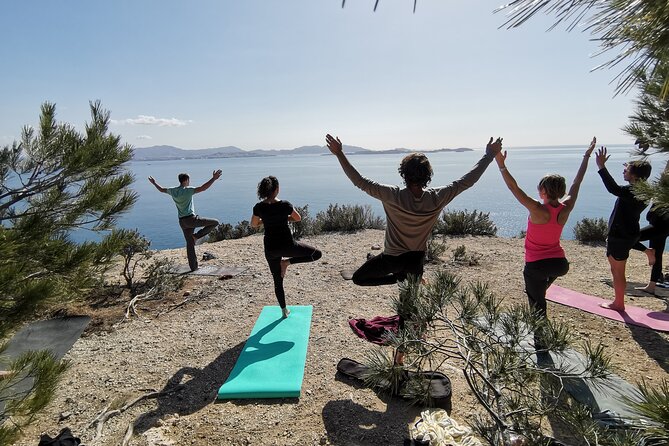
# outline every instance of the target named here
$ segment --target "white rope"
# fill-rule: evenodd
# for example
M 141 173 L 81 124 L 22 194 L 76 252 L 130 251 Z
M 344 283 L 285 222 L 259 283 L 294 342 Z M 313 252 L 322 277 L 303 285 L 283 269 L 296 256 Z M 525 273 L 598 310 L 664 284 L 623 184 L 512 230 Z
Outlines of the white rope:
M 423 441 L 429 441 L 430 446 L 482 446 L 482 443 L 473 434 L 470 428 L 460 425 L 448 415 L 446 411 L 442 410 L 437 410 L 433 411 L 428 410 L 421 412 L 421 419 L 410 428 L 411 439 Z

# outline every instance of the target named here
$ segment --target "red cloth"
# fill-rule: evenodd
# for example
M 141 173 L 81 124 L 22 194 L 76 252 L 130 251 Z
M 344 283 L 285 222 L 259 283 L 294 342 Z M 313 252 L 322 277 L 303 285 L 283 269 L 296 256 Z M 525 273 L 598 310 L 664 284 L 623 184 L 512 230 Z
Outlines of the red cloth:
M 356 335 L 370 342 L 380 345 L 387 345 L 387 332 L 397 333 L 398 330 L 402 321 L 401 317 L 397 315 L 392 316 L 377 316 L 368 320 L 360 318 L 361 319 L 351 319 L 348 321 L 351 328 Z

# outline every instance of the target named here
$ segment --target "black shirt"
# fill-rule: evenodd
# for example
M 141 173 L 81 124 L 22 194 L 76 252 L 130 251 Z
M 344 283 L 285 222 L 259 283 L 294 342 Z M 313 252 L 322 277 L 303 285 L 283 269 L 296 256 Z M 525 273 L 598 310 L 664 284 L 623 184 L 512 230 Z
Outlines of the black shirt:
M 602 168 L 598 172 L 602 179 L 605 186 L 610 193 L 618 197 L 615 204 L 608 223 L 608 237 L 627 239 L 633 239 L 638 237 L 640 229 L 639 222 L 641 212 L 646 208 L 648 204 L 634 196 L 631 185 L 621 186 L 616 183 L 606 168 Z
M 293 243 L 292 234 L 288 225 L 288 217 L 293 213 L 293 207 L 291 203 L 287 201 L 280 200 L 274 203 L 270 203 L 260 202 L 255 205 L 253 209 L 253 215 L 261 218 L 264 226 L 264 242 L 266 247 L 269 246 L 273 247 L 282 246 Z

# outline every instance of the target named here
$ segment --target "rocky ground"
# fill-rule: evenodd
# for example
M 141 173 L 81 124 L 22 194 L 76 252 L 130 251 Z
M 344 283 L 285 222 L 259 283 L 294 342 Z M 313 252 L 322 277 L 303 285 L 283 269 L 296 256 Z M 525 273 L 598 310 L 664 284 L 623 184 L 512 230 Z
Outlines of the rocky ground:
M 261 236 L 198 246 L 198 253 L 209 251 L 218 257 L 202 264 L 210 264 L 248 267 L 244 273 L 227 280 L 211 277 L 189 277 L 183 291 L 154 302 L 139 305 L 140 315 L 124 320 L 127 298 L 69 310 L 93 315 L 93 323 L 65 357 L 72 362 L 53 401 L 16 445 L 35 446 L 42 431 L 54 435 L 65 425 L 89 445 L 121 445 L 129 423 L 137 422 L 130 445 L 398 445 L 408 436 L 408 424 L 415 419 L 421 409 L 396 398 L 390 398 L 354 384 L 336 374 L 336 363 L 343 357 L 359 359 L 373 346 L 354 335 L 346 322 L 350 318 L 392 314 L 388 297 L 398 292 L 396 286 L 358 287 L 340 277 L 340 270 L 361 264 L 372 247 L 383 243 L 383 231 L 370 230 L 350 235 L 327 235 L 304 240 L 321 248 L 324 254 L 319 262 L 290 266 L 285 281 L 288 305 L 313 305 L 313 317 L 301 398 L 297 399 L 215 401 L 216 392 L 229 374 L 263 306 L 276 304 L 269 272 L 263 256 Z M 642 378 L 656 384 L 668 376 L 669 337 L 665 334 L 616 322 L 570 308 L 549 303 L 549 316 L 567 324 L 579 337 L 604 341 L 618 374 L 633 383 Z M 443 265 L 428 264 L 426 278 L 435 268 L 444 267 L 460 275 L 464 281 L 484 280 L 508 302 L 524 302 L 522 273 L 523 241 L 519 239 L 469 237 L 448 239 Z M 610 276 L 603 248 L 587 247 L 568 241 L 564 243 L 572 270 L 556 284 L 597 296 L 612 297 L 612 289 L 600 280 Z M 447 365 L 443 370 L 453 382 L 453 418 L 465 422 L 480 410 L 459 371 Z M 102 411 L 114 409 L 141 396 L 171 388 L 180 383 L 179 391 L 145 399 L 106 420 L 97 439 L 94 421 Z M 627 269 L 631 287 L 644 283 L 650 273 L 644 254 L 633 252 Z M 627 296 L 628 304 L 656 310 L 666 310 L 669 302 L 669 290 L 658 290 L 659 298 L 648 295 Z M 448 260 L 458 245 L 481 256 L 479 266 L 454 265 Z M 184 249 L 157 253 L 185 264 Z

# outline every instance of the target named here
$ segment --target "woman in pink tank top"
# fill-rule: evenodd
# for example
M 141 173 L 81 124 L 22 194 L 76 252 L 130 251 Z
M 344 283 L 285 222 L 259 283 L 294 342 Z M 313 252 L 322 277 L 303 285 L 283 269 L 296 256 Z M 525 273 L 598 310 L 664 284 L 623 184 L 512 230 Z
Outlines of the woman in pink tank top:
M 507 152 L 497 153 L 496 160 L 504 181 L 516 199 L 529 210 L 527 231 L 525 238 L 525 265 L 523 273 L 525 284 L 525 289 L 531 309 L 542 319 L 546 320 L 546 291 L 556 278 L 568 273 L 569 265 L 560 242 L 562 230 L 575 204 L 581 183 L 587 169 L 588 161 L 596 143 L 596 138 L 593 138 L 585 154 L 567 195 L 565 177 L 555 174 L 550 174 L 543 177 L 538 186 L 540 201 L 530 197 L 521 189 L 505 165 Z M 536 350 L 547 349 L 540 329 L 533 335 Z

